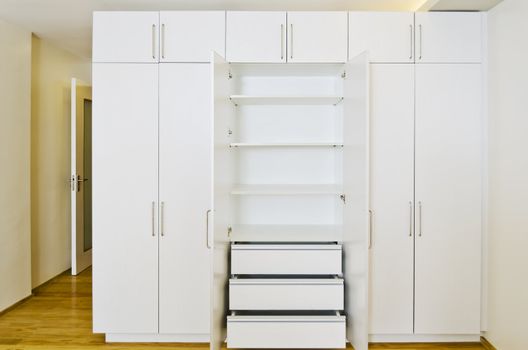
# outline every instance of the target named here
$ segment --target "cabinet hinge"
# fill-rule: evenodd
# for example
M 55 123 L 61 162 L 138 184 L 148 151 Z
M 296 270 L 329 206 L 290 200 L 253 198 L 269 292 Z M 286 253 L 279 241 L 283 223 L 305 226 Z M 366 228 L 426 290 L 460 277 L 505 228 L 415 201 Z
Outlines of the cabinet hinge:
M 346 203 L 346 198 L 345 194 L 341 194 L 343 195 L 340 195 L 340 199 L 344 202 L 342 203 Z
M 228 136 L 231 136 L 233 133 L 234 132 L 230 129 L 228 129 Z
M 341 76 L 343 79 L 346 78 L 346 71 L 344 71 L 341 75 Z
M 232 77 L 232 74 L 230 70 L 228 73 L 228 79 L 232 79 L 233 75 Z
M 227 230 L 228 237 L 231 237 L 232 229 L 232 228 L 230 225 Z

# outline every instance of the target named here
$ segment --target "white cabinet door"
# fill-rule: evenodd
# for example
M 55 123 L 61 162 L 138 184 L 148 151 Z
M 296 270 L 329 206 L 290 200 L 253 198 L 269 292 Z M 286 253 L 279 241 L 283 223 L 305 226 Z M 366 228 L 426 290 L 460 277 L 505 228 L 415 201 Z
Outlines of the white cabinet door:
M 159 12 L 147 11 L 119 12 L 94 12 L 93 19 L 93 49 L 92 58 L 93 62 L 148 63 L 157 62 L 159 58 Z
M 160 252 L 159 283 L 160 333 L 179 334 L 208 334 L 210 322 L 210 269 L 209 250 L 207 246 L 207 215 L 211 205 L 211 170 L 210 68 L 208 64 L 160 64 L 160 154 L 159 158 L 160 180 Z
M 416 65 L 416 172 L 415 193 L 417 205 L 416 212 L 415 269 L 415 332 L 419 334 L 480 334 L 481 256 L 481 174 L 482 170 L 481 131 L 482 82 L 480 64 L 450 65 Z
M 372 240 L 370 256 L 370 334 L 413 334 L 413 268 L 414 236 L 413 232 L 414 168 L 414 65 L 402 64 L 390 65 L 371 65 L 370 144 L 370 201 L 373 213 L 372 224 Z
M 212 50 L 224 55 L 225 51 L 225 11 L 162 11 L 160 14 L 160 62 L 209 62 Z
M 346 62 L 347 60 L 347 12 L 288 12 L 288 62 Z
M 477 12 L 419 12 L 415 14 L 416 32 L 416 63 L 479 63 L 482 59 L 482 14 Z
M 233 12 L 227 11 L 226 38 L 226 60 L 232 62 L 268 62 L 275 63 L 286 62 L 286 12 L 251 12 L 239 11 Z
M 349 12 L 349 57 L 353 57 L 365 51 L 369 51 L 369 58 L 371 63 L 407 63 L 414 62 L 414 13 L 410 12 Z
M 95 63 L 93 67 L 93 313 L 94 331 L 98 333 L 158 333 L 158 232 L 157 228 L 158 172 L 158 66 L 150 64 L 115 64 Z

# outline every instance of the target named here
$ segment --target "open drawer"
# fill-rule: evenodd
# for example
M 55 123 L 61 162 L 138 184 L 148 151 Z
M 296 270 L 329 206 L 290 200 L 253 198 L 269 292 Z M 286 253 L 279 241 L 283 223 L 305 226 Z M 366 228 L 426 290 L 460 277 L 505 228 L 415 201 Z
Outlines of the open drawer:
M 313 279 L 249 279 L 230 279 L 229 286 L 229 308 L 232 310 L 343 310 L 344 304 L 344 292 L 343 279 L 339 278 Z
M 231 274 L 278 275 L 340 275 L 342 272 L 342 246 L 339 244 L 232 244 L 231 249 Z
M 240 316 L 227 316 L 227 348 L 346 348 L 346 317 L 339 315 L 327 315 L 279 316 L 261 315 L 253 316 L 242 315 Z

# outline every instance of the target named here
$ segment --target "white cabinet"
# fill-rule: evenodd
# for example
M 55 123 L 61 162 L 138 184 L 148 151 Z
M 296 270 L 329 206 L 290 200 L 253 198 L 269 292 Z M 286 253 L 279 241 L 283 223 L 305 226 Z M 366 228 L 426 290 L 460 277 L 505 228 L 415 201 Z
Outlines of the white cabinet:
M 158 69 L 156 65 L 140 64 L 110 64 L 98 63 L 93 65 L 93 256 L 93 319 L 95 332 L 114 333 L 154 333 L 158 331 L 158 236 L 157 219 L 158 188 L 157 184 L 158 170 L 157 160 L 158 154 Z
M 226 59 L 231 62 L 268 62 L 275 63 L 286 62 L 286 12 L 263 12 L 227 11 L 226 38 Z
M 370 199 L 373 212 L 372 223 L 372 241 L 370 255 L 370 334 L 412 334 L 413 328 L 414 225 L 413 220 L 414 180 L 414 66 L 407 64 L 371 65 L 370 146 Z
M 416 70 L 416 228 L 415 332 L 423 334 L 480 334 L 481 256 L 481 174 L 482 170 L 481 131 L 482 82 L 480 65 L 417 65 Z
M 479 63 L 482 59 L 482 14 L 478 12 L 417 12 L 415 16 L 416 28 L 416 63 Z
M 223 55 L 225 54 L 225 11 L 162 11 L 160 14 L 160 62 L 210 62 L 211 50 Z
M 311 12 L 288 12 L 287 18 L 288 26 L 288 62 L 347 62 L 347 12 Z
M 210 65 L 197 64 L 159 64 L 159 185 L 160 207 L 159 282 L 159 332 L 167 334 L 209 334 L 210 295 L 210 271 L 209 250 L 207 246 L 207 214 L 211 206 L 211 172 L 210 95 Z
M 349 57 L 353 57 L 365 51 L 369 52 L 369 59 L 371 63 L 414 63 L 414 12 L 349 12 L 349 34 L 348 38 L 349 52 Z
M 137 11 L 132 12 L 94 12 L 93 19 L 93 47 L 92 58 L 93 62 L 148 63 L 157 62 L 159 59 L 159 12 Z

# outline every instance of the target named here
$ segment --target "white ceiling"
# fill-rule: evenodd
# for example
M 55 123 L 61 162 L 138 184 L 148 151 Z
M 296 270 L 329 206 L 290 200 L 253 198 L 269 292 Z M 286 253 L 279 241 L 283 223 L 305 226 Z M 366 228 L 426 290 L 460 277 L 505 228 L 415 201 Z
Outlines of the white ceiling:
M 92 11 L 99 10 L 205 10 L 290 10 L 374 10 L 397 11 L 413 11 L 419 9 L 424 2 L 432 2 L 423 0 L 0 0 L 0 18 L 25 28 L 42 38 L 49 40 L 64 49 L 85 58 L 91 58 L 91 26 Z M 497 0 L 433 0 L 437 7 L 443 2 L 456 3 L 465 3 L 470 2 L 472 6 L 480 2 L 497 2 Z

